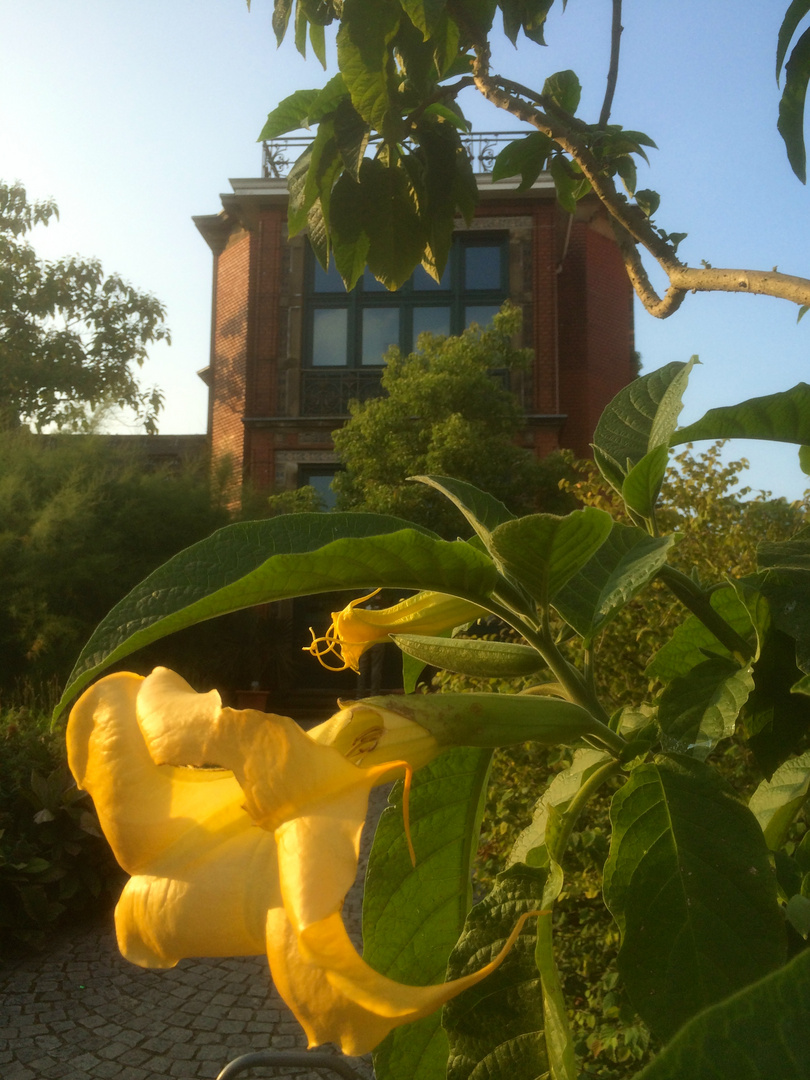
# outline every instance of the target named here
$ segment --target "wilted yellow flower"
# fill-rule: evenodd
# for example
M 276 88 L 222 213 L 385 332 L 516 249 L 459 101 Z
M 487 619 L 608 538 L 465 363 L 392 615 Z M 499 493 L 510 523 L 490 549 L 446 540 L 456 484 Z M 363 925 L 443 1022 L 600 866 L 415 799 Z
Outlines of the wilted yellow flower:
M 366 965 L 348 939 L 339 911 L 356 875 L 359 844 L 371 786 L 393 771 L 412 768 L 405 757 L 354 765 L 333 745 L 311 738 L 287 717 L 223 708 L 217 691 L 198 695 L 177 675 L 160 667 L 147 678 L 127 673 L 112 674 L 89 689 L 72 710 L 67 733 L 69 764 L 79 786 L 92 794 L 103 829 L 121 866 L 131 875 L 115 911 L 118 944 L 125 958 L 144 967 L 171 967 L 184 957 L 267 953 L 274 982 L 306 1032 L 311 1046 L 334 1041 L 346 1054 L 364 1054 L 395 1027 L 427 1015 L 495 969 L 520 928 L 495 960 L 471 976 L 438 986 L 410 987 L 389 980 Z M 351 715 L 333 727 L 337 742 L 354 721 Z M 362 728 L 368 718 L 353 718 Z
M 435 635 L 485 615 L 485 610 L 468 601 L 437 592 L 423 591 L 389 608 L 375 609 L 359 607 L 381 591 L 376 590 L 366 596 L 353 600 L 341 611 L 332 613 L 332 623 L 324 636 L 319 638 L 311 629 L 313 641 L 305 650 L 316 656 L 323 666 L 332 670 L 359 669 L 359 657 L 369 648 L 396 633 L 410 633 Z M 331 654 L 341 662 L 339 667 L 331 667 L 323 659 Z

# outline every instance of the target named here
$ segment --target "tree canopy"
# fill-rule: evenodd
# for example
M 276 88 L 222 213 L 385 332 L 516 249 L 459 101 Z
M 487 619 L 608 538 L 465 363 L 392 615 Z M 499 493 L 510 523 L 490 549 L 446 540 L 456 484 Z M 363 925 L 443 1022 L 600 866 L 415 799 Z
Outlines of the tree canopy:
M 23 184 L 0 184 L 0 429 L 29 424 L 39 431 L 48 427 L 66 430 L 89 430 L 95 408 L 113 406 L 131 408 L 147 432 L 154 433 L 163 398 L 159 388 L 141 388 L 134 370 L 144 363 L 150 343 L 169 339 L 164 306 L 153 296 L 139 291 L 115 274 L 105 275 L 98 260 L 73 256 L 52 261 L 41 260 L 26 237 L 36 225 L 46 225 L 59 214 L 54 201 L 30 202 Z
M 433 490 L 407 481 L 414 474 L 447 475 L 477 485 L 519 512 L 537 509 L 560 510 L 565 502 L 556 482 L 566 467 L 556 454 L 550 463 L 539 463 L 531 450 L 515 444 L 525 422 L 518 398 L 499 379 L 497 373 L 518 372 L 529 364 L 528 350 L 515 348 L 511 339 L 520 329 L 520 310 L 507 304 L 486 330 L 474 325 L 456 337 L 421 334 L 417 351 L 405 356 L 394 346 L 387 352 L 381 380 L 386 396 L 352 404 L 350 421 L 332 436 L 346 470 L 335 478 L 339 509 L 358 509 L 400 516 L 454 538 L 460 526 L 455 508 Z
M 391 289 L 401 285 L 419 262 L 439 275 L 447 257 L 455 215 L 471 219 L 477 196 L 471 164 L 459 137 L 468 128 L 457 101 L 460 91 L 473 86 L 489 102 L 526 126 L 527 134 L 505 146 L 494 163 L 493 178 L 520 177 L 520 188 L 529 188 L 542 170 L 550 170 L 561 205 L 572 212 L 581 198 L 593 192 L 607 211 L 635 291 L 648 311 L 663 319 L 676 310 L 690 291 L 750 292 L 786 298 L 806 308 L 810 301 L 810 281 L 776 271 L 686 266 L 677 256 L 684 233 L 669 232 L 658 223 L 659 193 L 637 188 L 636 161 L 656 145 L 650 136 L 610 121 L 618 73 L 622 27 L 622 0 L 614 0 L 608 80 L 599 116 L 589 121 L 577 115 L 581 87 L 575 71 L 563 70 L 550 75 L 541 86 L 528 87 L 492 70 L 490 44 L 499 14 L 505 35 L 516 45 L 522 32 L 530 46 L 544 45 L 544 25 L 555 0 L 327 0 L 295 0 L 295 45 L 305 55 L 308 41 L 325 67 L 324 27 L 337 22 L 338 71 L 322 90 L 298 90 L 270 113 L 261 137 L 271 139 L 301 127 L 318 126 L 317 135 L 290 172 L 290 232 L 307 228 L 316 254 L 324 264 L 332 255 L 348 289 L 354 286 L 365 264 Z M 777 43 L 776 74 L 785 78 L 778 122 L 792 168 L 803 182 L 806 171 L 803 125 L 805 95 L 810 74 L 810 28 L 790 48 L 810 7 L 807 0 L 792 0 Z M 281 43 L 293 13 L 293 0 L 275 0 L 274 29 Z M 658 293 L 641 256 L 650 256 L 666 274 L 667 287 Z

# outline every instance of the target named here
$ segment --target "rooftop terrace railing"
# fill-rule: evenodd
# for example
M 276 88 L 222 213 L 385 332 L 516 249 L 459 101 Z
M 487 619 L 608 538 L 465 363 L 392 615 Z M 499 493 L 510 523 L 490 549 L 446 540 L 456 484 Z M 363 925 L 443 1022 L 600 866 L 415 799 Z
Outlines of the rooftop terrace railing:
M 262 178 L 282 178 L 287 176 L 292 166 L 303 151 L 312 141 L 312 136 L 290 136 L 262 143 Z M 492 171 L 494 161 L 499 151 L 508 143 L 514 140 L 522 132 L 476 132 L 468 135 L 463 135 L 461 141 L 473 164 L 473 170 L 477 173 L 488 173 Z

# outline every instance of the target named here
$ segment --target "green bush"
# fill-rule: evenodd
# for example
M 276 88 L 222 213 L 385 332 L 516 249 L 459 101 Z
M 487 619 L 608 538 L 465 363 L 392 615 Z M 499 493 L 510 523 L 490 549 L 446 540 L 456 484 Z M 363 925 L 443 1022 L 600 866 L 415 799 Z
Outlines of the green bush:
M 0 713 L 0 961 L 8 959 L 23 948 L 40 946 L 57 927 L 108 910 L 123 883 L 123 874 L 115 862 L 99 827 L 90 797 L 77 789 L 67 767 L 63 731 L 49 731 L 49 717 L 22 708 Z

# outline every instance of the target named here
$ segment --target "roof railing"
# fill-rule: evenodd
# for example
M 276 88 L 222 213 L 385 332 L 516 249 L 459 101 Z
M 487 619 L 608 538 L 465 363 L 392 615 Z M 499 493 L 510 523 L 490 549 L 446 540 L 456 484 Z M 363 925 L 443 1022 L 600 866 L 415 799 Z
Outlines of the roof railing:
M 307 146 L 312 143 L 314 137 L 302 135 L 280 138 L 262 143 L 262 178 L 285 178 L 295 162 Z M 477 173 L 490 173 L 498 153 L 505 145 L 520 136 L 523 132 L 475 132 L 467 135 L 462 135 L 461 140 L 473 164 L 473 170 Z

